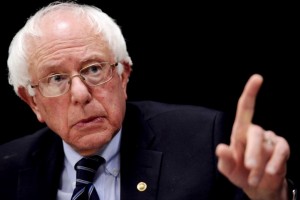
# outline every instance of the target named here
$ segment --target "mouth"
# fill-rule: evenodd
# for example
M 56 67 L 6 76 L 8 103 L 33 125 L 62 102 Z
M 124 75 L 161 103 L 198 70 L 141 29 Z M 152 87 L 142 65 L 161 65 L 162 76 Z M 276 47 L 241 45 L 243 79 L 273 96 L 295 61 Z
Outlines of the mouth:
M 95 116 L 91 117 L 88 117 L 90 118 L 83 119 L 77 122 L 73 125 L 73 127 L 78 128 L 91 128 L 95 126 L 99 126 L 100 123 L 103 123 L 104 119 L 103 117 Z

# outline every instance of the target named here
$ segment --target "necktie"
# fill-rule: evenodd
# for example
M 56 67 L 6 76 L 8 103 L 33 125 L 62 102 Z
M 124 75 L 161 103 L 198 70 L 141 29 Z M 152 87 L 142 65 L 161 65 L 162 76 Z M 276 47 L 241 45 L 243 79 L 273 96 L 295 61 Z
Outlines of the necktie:
M 105 162 L 104 158 L 103 158 L 99 156 L 93 156 L 89 157 L 85 157 L 78 161 L 74 167 L 76 171 L 76 187 L 73 192 L 73 194 L 71 200 L 99 200 L 99 198 L 93 184 L 93 180 L 99 166 Z

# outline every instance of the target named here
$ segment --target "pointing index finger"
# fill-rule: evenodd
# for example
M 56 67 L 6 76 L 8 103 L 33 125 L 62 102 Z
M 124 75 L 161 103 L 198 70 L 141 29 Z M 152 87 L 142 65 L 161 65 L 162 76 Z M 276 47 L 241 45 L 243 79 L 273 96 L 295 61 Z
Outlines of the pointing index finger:
M 233 130 L 232 135 L 234 138 L 243 141 L 247 140 L 246 139 L 246 133 L 249 126 L 252 122 L 252 120 L 254 113 L 256 98 L 263 81 L 263 77 L 259 74 L 255 74 L 251 76 L 247 82 L 241 95 L 238 102 L 236 114 L 235 119 L 233 126 Z

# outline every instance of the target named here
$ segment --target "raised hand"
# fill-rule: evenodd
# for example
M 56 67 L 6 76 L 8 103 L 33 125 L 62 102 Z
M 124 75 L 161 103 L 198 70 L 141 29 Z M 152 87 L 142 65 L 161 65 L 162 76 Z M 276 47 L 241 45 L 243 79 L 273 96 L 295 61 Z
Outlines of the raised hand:
M 246 194 L 253 200 L 259 199 L 266 200 L 274 200 L 278 199 L 283 200 L 288 199 L 286 175 L 286 164 L 290 154 L 290 149 L 286 140 L 272 132 L 252 123 L 252 119 L 254 114 L 256 98 L 263 81 L 262 75 L 254 74 L 250 78 L 246 84 L 238 102 L 235 119 L 232 130 L 230 145 L 223 144 L 219 144 L 216 150 L 216 154 L 219 158 L 218 163 L 218 170 L 222 173 L 235 185 L 243 189 Z

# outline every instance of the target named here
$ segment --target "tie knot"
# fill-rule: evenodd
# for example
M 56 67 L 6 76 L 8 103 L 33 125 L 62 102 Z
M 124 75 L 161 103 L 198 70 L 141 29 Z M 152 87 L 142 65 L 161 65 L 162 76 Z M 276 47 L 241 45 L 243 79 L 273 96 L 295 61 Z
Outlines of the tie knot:
M 105 159 L 99 156 L 91 156 L 89 157 L 84 157 L 76 163 L 75 167 L 74 167 L 77 172 L 76 175 L 76 185 L 84 184 L 85 185 L 92 183 L 96 172 L 100 165 L 104 163 L 105 161 Z

